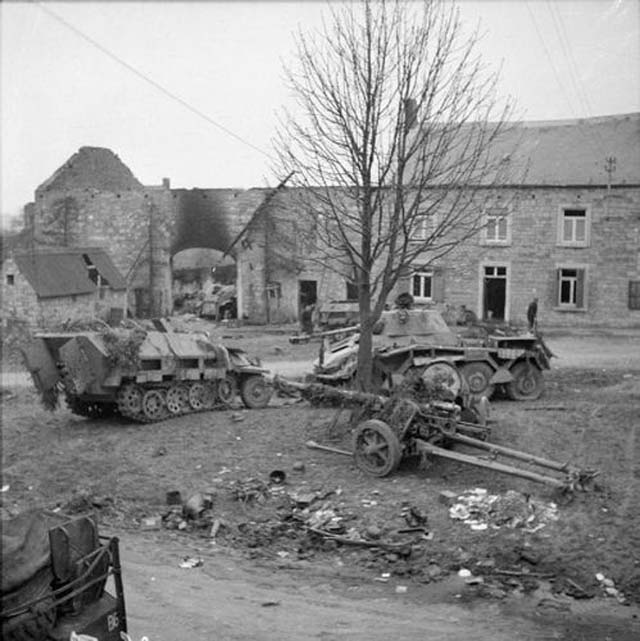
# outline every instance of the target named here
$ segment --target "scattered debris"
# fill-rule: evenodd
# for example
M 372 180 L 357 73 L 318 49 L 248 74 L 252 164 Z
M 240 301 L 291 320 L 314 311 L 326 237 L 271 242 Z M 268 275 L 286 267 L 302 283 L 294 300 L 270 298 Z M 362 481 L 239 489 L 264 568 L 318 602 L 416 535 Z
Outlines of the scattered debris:
M 182 501 L 181 492 L 176 490 L 166 492 L 166 504 L 170 506 L 177 505 L 182 505 Z
M 475 530 L 498 529 L 504 526 L 511 528 L 520 528 L 527 532 L 535 532 L 544 527 L 549 522 L 557 520 L 557 505 L 553 503 L 544 503 L 532 500 L 526 495 L 509 489 L 504 495 L 494 495 L 488 494 L 486 489 L 476 488 L 457 496 L 457 502 L 449 508 L 450 518 L 462 521 Z
M 141 529 L 146 531 L 157 530 L 161 529 L 162 525 L 162 516 L 158 515 L 151 517 L 147 517 L 142 520 Z
M 397 587 L 396 585 L 395 592 L 398 594 L 403 594 L 407 592 L 408 591 L 408 587 L 404 585 L 398 585 Z
M 185 516 L 192 519 L 197 519 L 206 510 L 210 510 L 213 506 L 213 494 L 196 493 L 188 499 L 184 506 L 183 512 Z
M 3 493 L 7 492 L 10 488 L 10 485 L 6 484 L 4 485 L 3 485 L 0 491 Z
M 151 457 L 158 457 L 166 455 L 167 451 L 165 446 L 159 446 L 153 450 Z
M 274 484 L 279 485 L 285 483 L 286 479 L 286 473 L 281 470 L 273 470 L 269 475 L 270 482 Z
M 267 601 L 262 603 L 261 602 L 261 607 L 271 607 L 278 606 L 282 603 L 279 601 Z
M 190 569 L 202 566 L 204 561 L 200 558 L 192 557 L 184 557 L 180 563 L 178 567 L 186 569 Z
M 293 463 L 292 467 L 293 471 L 300 472 L 304 472 L 305 470 L 305 465 L 302 461 L 297 461 Z
M 597 573 L 596 578 L 598 581 L 602 590 L 607 596 L 616 598 L 618 602 L 622 604 L 626 603 L 626 599 L 623 593 L 616 588 L 613 580 L 608 578 L 601 573 Z

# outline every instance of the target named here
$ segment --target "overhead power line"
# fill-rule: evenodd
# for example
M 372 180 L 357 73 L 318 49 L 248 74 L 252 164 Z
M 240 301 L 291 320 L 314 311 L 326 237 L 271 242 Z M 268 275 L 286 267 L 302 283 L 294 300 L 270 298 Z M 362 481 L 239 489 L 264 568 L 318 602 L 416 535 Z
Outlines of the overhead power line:
M 32 0 L 33 3 L 55 20 L 59 22 L 79 37 L 125 68 L 143 81 L 152 86 L 168 97 L 177 102 L 188 110 L 235 139 L 265 156 L 271 160 L 273 160 L 269 153 L 243 138 L 225 126 L 216 121 L 206 114 L 160 84 L 123 59 L 89 36 L 58 14 L 47 7 L 37 0 Z

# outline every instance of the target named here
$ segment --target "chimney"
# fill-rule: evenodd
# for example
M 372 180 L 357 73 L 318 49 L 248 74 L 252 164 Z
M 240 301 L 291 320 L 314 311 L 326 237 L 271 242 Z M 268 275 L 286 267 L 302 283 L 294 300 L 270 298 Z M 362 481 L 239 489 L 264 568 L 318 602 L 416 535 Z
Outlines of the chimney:
M 162 179 L 162 186 L 167 189 L 170 189 L 170 178 L 166 177 Z

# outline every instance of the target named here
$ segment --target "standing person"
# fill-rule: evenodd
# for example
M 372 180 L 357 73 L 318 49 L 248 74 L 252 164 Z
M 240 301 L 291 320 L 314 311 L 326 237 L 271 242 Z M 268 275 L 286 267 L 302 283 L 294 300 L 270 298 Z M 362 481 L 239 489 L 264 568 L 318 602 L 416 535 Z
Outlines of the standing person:
M 537 320 L 538 302 L 538 298 L 539 297 L 535 296 L 532 301 L 529 305 L 527 309 L 527 319 L 529 327 L 529 331 L 534 333 L 537 329 Z
M 313 316 L 314 306 L 313 304 L 305 303 L 302 308 L 301 317 L 301 329 L 304 334 L 309 334 L 313 333 Z

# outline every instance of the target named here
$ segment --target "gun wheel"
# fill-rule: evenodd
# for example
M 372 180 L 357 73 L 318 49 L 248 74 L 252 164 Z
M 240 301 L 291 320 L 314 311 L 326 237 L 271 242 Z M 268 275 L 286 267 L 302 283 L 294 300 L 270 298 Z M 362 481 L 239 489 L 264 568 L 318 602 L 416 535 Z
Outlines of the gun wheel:
M 353 436 L 353 449 L 355 462 L 359 469 L 370 475 L 382 477 L 386 476 L 396 469 L 400 462 L 402 455 L 402 449 L 398 437 L 385 422 L 375 419 L 370 419 L 358 425 Z
M 178 384 L 170 387 L 167 392 L 166 397 L 166 401 L 167 409 L 173 414 L 180 414 L 186 412 L 189 407 L 189 390 L 187 386 L 182 384 Z
M 154 421 L 160 420 L 165 417 L 166 406 L 165 399 L 162 393 L 157 390 L 148 390 L 144 395 L 142 401 L 142 410 L 145 418 Z

